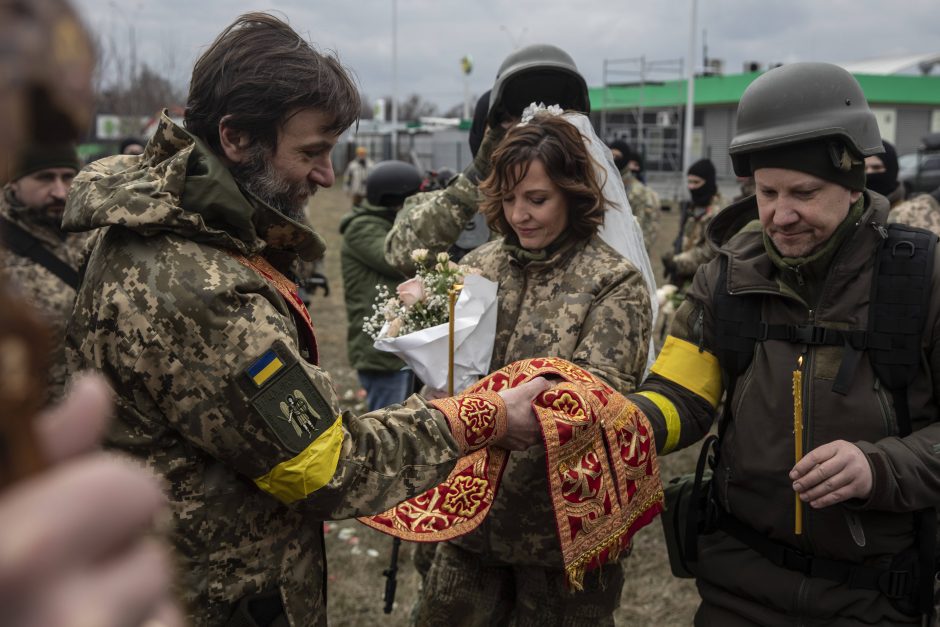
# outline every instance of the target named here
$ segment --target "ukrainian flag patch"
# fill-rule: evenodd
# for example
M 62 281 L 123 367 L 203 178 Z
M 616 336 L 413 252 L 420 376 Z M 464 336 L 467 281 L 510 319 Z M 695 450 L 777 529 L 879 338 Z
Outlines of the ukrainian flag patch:
M 265 353 L 250 366 L 246 370 L 249 377 L 256 386 L 261 387 L 275 374 L 283 368 L 284 364 L 273 349 Z

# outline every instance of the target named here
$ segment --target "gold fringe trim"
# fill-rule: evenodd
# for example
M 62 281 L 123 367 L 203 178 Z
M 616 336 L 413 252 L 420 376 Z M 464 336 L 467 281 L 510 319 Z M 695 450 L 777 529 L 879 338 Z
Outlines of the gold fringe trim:
M 620 545 L 623 536 L 640 515 L 644 513 L 654 505 L 663 501 L 664 497 L 661 487 L 649 497 L 638 510 L 634 508 L 634 512 L 627 521 L 605 540 L 580 556 L 565 567 L 567 583 L 574 590 L 583 592 L 583 580 L 590 562 L 605 551 L 610 551 L 609 563 L 616 561 L 620 556 L 622 549 Z

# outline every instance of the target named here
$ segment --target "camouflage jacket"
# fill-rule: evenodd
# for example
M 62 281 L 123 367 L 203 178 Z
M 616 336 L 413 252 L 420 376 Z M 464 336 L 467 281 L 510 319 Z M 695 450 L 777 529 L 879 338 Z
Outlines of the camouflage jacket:
M 84 170 L 74 182 L 63 225 L 72 231 L 108 227 L 91 256 L 68 331 L 69 367 L 97 369 L 107 376 L 116 392 L 117 415 L 106 443 L 137 458 L 164 480 L 176 524 L 173 535 L 179 565 L 178 590 L 195 625 L 224 625 L 240 598 L 267 591 L 280 597 L 290 625 L 325 624 L 322 521 L 377 513 L 444 480 L 459 456 L 505 433 L 505 406 L 497 395 L 473 395 L 446 404 L 444 413 L 415 395 L 400 405 L 356 417 L 340 413 L 329 375 L 316 365 L 315 347 L 302 341 L 310 327 L 292 307 L 293 297 L 274 267 L 292 260 L 297 250 L 309 259 L 324 252 L 317 234 L 242 193 L 225 167 L 205 146 L 165 117 L 142 157 L 105 159 Z M 270 260 L 266 277 L 244 264 Z
M 934 198 L 928 194 L 921 194 L 892 207 L 887 219 L 888 223 L 900 223 L 929 230 L 940 236 L 940 206 Z
M 65 331 L 75 298 L 75 290 L 51 271 L 33 260 L 16 254 L 5 248 L 0 248 L 0 266 L 13 287 L 43 318 L 51 332 L 51 345 L 53 349 L 50 359 L 49 383 L 50 401 L 60 396 L 66 383 L 68 372 L 65 363 Z M 37 220 L 30 210 L 18 202 L 7 187 L 0 200 L 0 214 L 6 220 L 18 226 L 36 239 L 42 247 L 77 272 L 82 266 L 84 244 L 88 238 L 86 234 L 69 234 L 41 220 Z
M 652 259 L 652 253 L 658 234 L 661 210 L 659 197 L 657 193 L 641 182 L 625 168 L 622 177 L 630 206 L 641 228 L 647 253 Z
M 715 194 L 708 208 L 690 207 L 691 213 L 685 223 L 683 234 L 682 252 L 676 255 L 673 259 L 676 265 L 676 274 L 681 282 L 693 277 L 697 269 L 715 257 L 717 253 L 706 238 L 706 230 L 710 222 L 723 206 L 721 194 Z
M 586 240 L 568 242 L 546 260 L 523 263 L 499 240 L 491 241 L 468 254 L 462 262 L 481 269 L 484 276 L 498 283 L 498 310 L 496 335 L 490 368 L 491 372 L 519 359 L 548 356 L 566 359 L 596 374 L 621 393 L 631 392 L 641 381 L 646 363 L 651 328 L 649 294 L 639 271 L 596 236 Z M 544 447 L 534 447 L 528 451 L 512 453 L 491 512 L 478 529 L 454 542 L 469 550 L 504 563 L 525 564 L 562 568 L 563 564 L 548 490 Z
M 395 215 L 394 209 L 373 206 L 364 201 L 341 219 L 340 229 L 343 239 L 341 250 L 341 261 L 348 326 L 347 331 L 347 353 L 350 364 L 355 370 L 378 371 L 398 371 L 404 366 L 403 362 L 393 354 L 375 349 L 372 338 L 363 330 L 363 318 L 373 315 L 373 307 L 380 283 L 387 287 L 390 294 L 394 294 L 397 285 L 405 279 L 404 275 L 385 262 L 384 253 L 384 240 L 393 223 Z
M 417 249 L 426 249 L 433 255 L 447 251 L 458 239 L 464 228 L 478 210 L 482 197 L 478 187 L 460 173 L 446 188 L 417 194 L 408 198 L 396 218 L 394 225 L 385 240 L 385 251 L 386 261 L 406 275 L 413 275 L 416 269 L 410 253 Z

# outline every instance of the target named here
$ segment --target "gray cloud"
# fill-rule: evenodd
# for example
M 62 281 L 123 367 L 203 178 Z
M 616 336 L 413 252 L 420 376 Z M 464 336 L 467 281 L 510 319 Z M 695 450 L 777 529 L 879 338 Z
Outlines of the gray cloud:
M 458 62 L 465 53 L 473 56 L 476 66 L 469 80 L 470 91 L 476 95 L 490 87 L 500 62 L 515 46 L 547 41 L 568 50 L 591 85 L 601 84 L 603 60 L 644 56 L 648 59 L 677 59 L 687 56 L 690 2 L 599 0 L 583 3 L 537 0 L 450 2 L 438 0 L 398 0 L 398 93 L 401 98 L 416 92 L 445 109 L 461 101 L 465 83 Z M 177 83 L 185 86 L 193 62 L 214 37 L 241 12 L 276 9 L 319 47 L 336 50 L 345 64 L 353 69 L 364 93 L 373 98 L 392 93 L 392 3 L 388 0 L 270 0 L 263 6 L 249 0 L 73 0 L 91 27 L 105 39 L 116 39 L 125 52 L 131 24 L 139 57 L 168 72 Z M 743 61 L 780 62 L 803 60 L 845 61 L 937 51 L 935 28 L 940 22 L 940 4 L 934 0 L 906 0 L 890 6 L 875 0 L 758 2 L 753 0 L 698 0 L 699 43 L 696 63 L 701 64 L 701 31 L 706 29 L 709 57 L 724 59 L 727 72 L 739 72 Z

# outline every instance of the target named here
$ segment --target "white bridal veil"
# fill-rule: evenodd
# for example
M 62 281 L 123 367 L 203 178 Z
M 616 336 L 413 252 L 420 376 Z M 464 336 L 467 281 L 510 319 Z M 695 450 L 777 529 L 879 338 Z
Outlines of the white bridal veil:
M 608 203 L 603 225 L 598 232 L 602 240 L 622 255 L 639 269 L 648 287 L 652 318 L 651 325 L 656 322 L 658 311 L 656 283 L 650 261 L 646 251 L 641 229 L 632 212 L 621 177 L 609 149 L 597 136 L 589 119 L 585 115 L 569 112 L 564 114 L 558 105 L 547 106 L 533 103 L 523 111 L 522 124 L 526 123 L 537 113 L 543 112 L 561 116 L 579 130 L 595 166 L 595 175 Z M 656 357 L 651 336 L 647 362 L 647 371 Z

